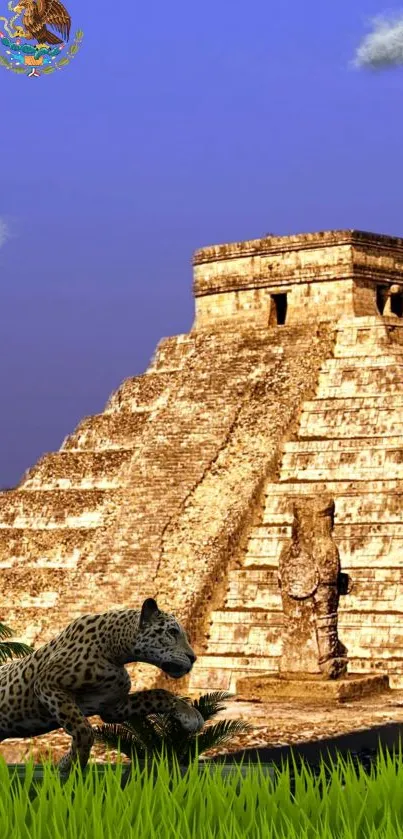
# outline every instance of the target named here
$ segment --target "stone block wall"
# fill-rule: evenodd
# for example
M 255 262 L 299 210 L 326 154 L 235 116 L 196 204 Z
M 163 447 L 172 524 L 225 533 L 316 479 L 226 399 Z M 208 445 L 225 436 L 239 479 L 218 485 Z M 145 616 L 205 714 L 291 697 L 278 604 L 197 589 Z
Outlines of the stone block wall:
M 318 321 L 332 321 L 344 315 L 369 316 L 378 314 L 376 295 L 378 284 L 384 284 L 386 288 L 395 282 L 403 287 L 403 239 L 349 230 L 342 230 L 292 236 L 266 237 L 259 239 L 199 249 L 194 256 L 194 289 L 196 313 L 193 329 L 208 329 L 231 320 L 257 321 L 263 325 L 273 322 L 273 296 L 287 294 L 287 325 Z
M 236 682 L 241 676 L 264 672 L 278 673 L 281 651 L 282 607 L 277 577 L 278 561 L 282 547 L 291 534 L 292 513 L 291 502 L 297 497 L 330 493 L 335 499 L 334 537 L 339 549 L 342 569 L 350 575 L 354 585 L 350 594 L 340 598 L 339 615 L 339 638 L 348 648 L 349 673 L 386 673 L 392 688 L 403 688 L 403 424 L 403 355 L 399 334 L 403 327 L 390 318 L 341 318 L 336 327 L 335 352 L 322 363 L 315 397 L 304 402 L 295 440 L 283 442 L 278 480 L 266 480 L 260 509 L 237 568 L 231 568 L 227 585 L 218 608 L 212 612 L 206 650 L 194 669 L 189 687 L 201 691 L 214 681 L 216 688 L 236 692 Z
M 17 490 L 0 495 L 0 543 L 2 554 L 1 619 L 13 627 L 18 637 L 39 646 L 81 614 L 125 607 L 139 608 L 145 596 L 156 596 L 161 607 L 174 611 L 184 623 L 197 650 L 203 648 L 206 621 L 253 514 L 266 475 L 275 476 L 280 443 L 292 435 L 303 399 L 314 394 L 320 363 L 329 355 L 334 337 L 327 328 L 254 328 L 192 333 L 162 342 L 145 376 L 127 382 L 111 397 L 103 414 L 84 420 L 56 454 L 46 456 L 26 475 Z M 133 666 L 137 685 L 150 686 L 159 674 L 153 667 Z M 171 679 L 168 688 L 176 689 Z

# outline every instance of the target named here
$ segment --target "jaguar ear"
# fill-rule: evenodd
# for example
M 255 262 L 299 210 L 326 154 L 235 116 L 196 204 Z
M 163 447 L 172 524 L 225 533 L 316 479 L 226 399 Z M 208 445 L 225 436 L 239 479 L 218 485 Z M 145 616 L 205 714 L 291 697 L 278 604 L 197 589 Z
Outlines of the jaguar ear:
M 158 608 L 156 601 L 152 598 L 147 598 L 143 603 L 140 616 L 140 620 L 139 624 L 140 630 L 146 624 L 151 621 L 153 617 L 154 617 L 158 614 L 160 610 Z

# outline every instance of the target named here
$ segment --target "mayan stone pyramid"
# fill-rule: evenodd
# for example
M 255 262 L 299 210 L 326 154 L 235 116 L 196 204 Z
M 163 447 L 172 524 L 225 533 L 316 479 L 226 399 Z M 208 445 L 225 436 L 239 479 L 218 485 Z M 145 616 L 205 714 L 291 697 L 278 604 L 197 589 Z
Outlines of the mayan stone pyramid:
M 17 488 L 0 493 L 0 620 L 13 628 L 16 639 L 39 647 L 81 614 L 117 608 L 139 608 L 148 595 L 184 622 L 198 657 L 190 678 L 180 681 L 179 693 L 235 689 L 239 677 L 278 670 L 281 647 L 282 611 L 277 579 L 278 555 L 290 535 L 292 498 L 328 492 L 335 500 L 334 537 L 340 551 L 341 567 L 353 578 L 353 591 L 339 602 L 339 637 L 347 648 L 351 673 L 387 673 L 392 689 L 403 685 L 403 239 L 348 230 L 260 239 L 204 248 L 194 254 L 195 321 L 189 333 L 162 339 L 146 372 L 123 382 L 100 414 L 84 418 L 57 452 L 45 455 L 24 476 Z M 136 667 L 136 687 L 176 686 L 149 665 Z

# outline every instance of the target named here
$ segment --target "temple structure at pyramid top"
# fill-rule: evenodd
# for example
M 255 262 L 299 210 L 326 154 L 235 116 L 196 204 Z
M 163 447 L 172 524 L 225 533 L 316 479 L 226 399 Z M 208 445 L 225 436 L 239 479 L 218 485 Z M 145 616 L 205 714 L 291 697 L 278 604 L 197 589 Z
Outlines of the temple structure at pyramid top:
M 155 597 L 160 607 L 174 613 L 185 625 L 198 657 L 191 675 L 177 685 L 149 665 L 133 666 L 137 687 L 163 686 L 184 693 L 236 689 L 237 680 L 251 674 L 278 672 L 282 648 L 283 613 L 277 574 L 280 551 L 291 535 L 292 505 L 294 499 L 329 494 L 335 503 L 334 530 L 342 570 L 352 578 L 352 589 L 339 603 L 339 635 L 348 652 L 349 672 L 387 674 L 392 688 L 403 685 L 403 239 L 351 230 L 275 236 L 199 249 L 194 255 L 195 318 L 189 332 L 161 340 L 145 373 L 124 381 L 110 397 L 101 413 L 84 418 L 55 452 L 46 454 L 27 471 L 16 489 L 0 493 L 0 620 L 13 628 L 18 639 L 37 646 L 51 638 L 79 615 L 116 608 L 140 608 L 145 597 Z
M 300 324 L 316 320 L 333 320 L 342 315 L 354 315 L 359 316 L 392 313 L 401 316 L 403 307 L 401 285 L 403 277 L 403 239 L 352 230 L 342 230 L 286 236 L 271 236 L 243 242 L 207 247 L 196 251 L 194 258 L 194 290 L 196 313 L 194 328 L 210 327 L 221 318 L 252 317 L 266 325 Z M 395 281 L 397 285 L 390 296 L 391 286 Z

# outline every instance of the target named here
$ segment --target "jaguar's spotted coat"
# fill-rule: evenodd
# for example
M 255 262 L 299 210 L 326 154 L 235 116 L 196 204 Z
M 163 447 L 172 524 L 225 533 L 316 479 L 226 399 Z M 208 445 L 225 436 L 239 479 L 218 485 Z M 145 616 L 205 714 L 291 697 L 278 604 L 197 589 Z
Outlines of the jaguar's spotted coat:
M 185 701 L 165 690 L 155 689 L 129 693 L 131 683 L 125 664 L 138 661 L 153 664 L 173 678 L 180 678 L 191 670 L 196 657 L 188 642 L 184 629 L 174 617 L 159 610 L 155 601 L 150 598 L 144 601 L 141 610 L 114 610 L 99 614 L 84 615 L 67 626 L 57 637 L 23 659 L 0 666 L 0 742 L 6 738 L 32 737 L 63 728 L 72 738 L 71 748 L 58 764 L 61 772 L 69 772 L 74 761 L 79 760 L 82 767 L 86 767 L 94 740 L 94 733 L 86 717 L 97 714 L 106 723 L 120 723 L 132 715 L 171 712 L 187 732 L 195 732 L 201 729 L 204 721 L 199 712 Z

